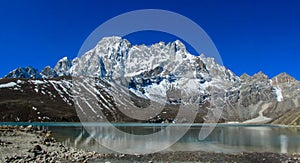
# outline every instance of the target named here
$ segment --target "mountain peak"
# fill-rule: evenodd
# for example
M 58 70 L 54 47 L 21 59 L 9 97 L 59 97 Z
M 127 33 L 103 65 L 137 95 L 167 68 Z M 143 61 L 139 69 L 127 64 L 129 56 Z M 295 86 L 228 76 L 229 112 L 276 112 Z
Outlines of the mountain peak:
M 58 61 L 53 70 L 57 73 L 58 76 L 67 76 L 69 75 L 67 71 L 71 68 L 72 64 L 72 61 L 67 58 L 69 57 L 64 57 Z
M 41 74 L 42 78 L 52 78 L 57 77 L 57 76 L 56 72 L 49 66 L 47 66 L 41 71 L 40 76 Z
M 251 76 L 246 73 L 243 73 L 240 77 L 241 80 L 246 80 L 251 78 Z
M 183 47 L 185 48 L 186 46 L 179 40 L 177 40 L 172 43 L 178 46 Z
M 102 46 L 103 48 L 103 46 L 106 47 L 111 46 L 115 48 L 119 48 L 117 47 L 123 45 L 130 47 L 131 45 L 131 44 L 128 40 L 118 36 L 112 36 L 110 37 L 105 37 L 100 40 L 97 44 L 96 47 Z
M 5 74 L 4 78 L 40 78 L 41 76 L 39 74 L 38 70 L 30 66 L 26 66 L 28 67 L 21 67 L 17 68 L 14 70 L 10 72 L 6 75 Z
M 107 36 L 109 37 L 104 37 L 99 41 L 119 41 L 124 40 L 122 37 L 118 36 Z
M 68 57 L 64 56 L 66 57 L 61 58 L 58 62 L 61 62 L 68 61 Z
M 179 40 L 177 40 L 171 43 L 171 47 L 174 47 L 175 52 L 180 51 L 185 53 L 187 50 L 186 51 L 186 46 Z
M 285 83 L 291 83 L 297 81 L 297 80 L 285 72 L 284 72 L 282 73 L 281 73 L 276 76 L 272 78 L 272 85 L 275 85 Z
M 267 80 L 270 78 L 268 76 L 261 71 L 260 71 L 252 76 L 254 77 L 252 78 L 259 79 L 263 79 Z

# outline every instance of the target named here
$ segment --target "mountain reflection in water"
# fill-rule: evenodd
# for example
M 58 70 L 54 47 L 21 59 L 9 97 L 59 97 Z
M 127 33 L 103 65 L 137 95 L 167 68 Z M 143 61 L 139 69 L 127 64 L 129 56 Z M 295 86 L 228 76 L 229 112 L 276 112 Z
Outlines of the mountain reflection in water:
M 300 128 L 285 127 L 281 127 L 269 125 L 221 125 L 215 128 L 211 134 L 204 140 L 199 140 L 199 132 L 201 128 L 205 129 L 207 127 L 199 125 L 200 126 L 192 126 L 185 135 L 174 144 L 164 151 L 205 151 L 230 153 L 243 152 L 265 152 L 288 153 L 300 152 Z M 117 132 L 109 126 L 89 126 L 88 133 L 83 126 L 49 126 L 48 128 L 53 132 L 53 136 L 64 144 L 91 151 L 95 151 L 105 153 L 115 153 L 99 143 L 99 141 L 105 142 L 106 147 L 117 146 L 121 148 L 139 148 L 141 150 L 155 146 L 155 147 L 159 148 L 159 144 L 164 143 L 168 143 L 178 135 L 175 134 L 182 134 L 174 131 L 165 132 L 164 135 L 159 138 L 155 137 L 151 139 L 133 139 L 129 136 L 124 136 L 121 132 Z M 127 126 L 125 125 L 117 126 L 118 129 L 129 134 L 133 134 L 142 136 L 159 132 L 165 130 L 165 126 L 153 125 L 155 126 L 147 125 L 138 126 L 131 125 Z

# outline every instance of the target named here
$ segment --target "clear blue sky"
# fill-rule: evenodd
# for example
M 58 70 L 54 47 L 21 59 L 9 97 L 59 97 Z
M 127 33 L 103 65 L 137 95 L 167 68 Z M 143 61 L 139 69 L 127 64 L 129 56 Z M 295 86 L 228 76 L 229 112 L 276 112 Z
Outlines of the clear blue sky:
M 40 70 L 47 65 L 54 66 L 59 59 L 65 56 L 72 58 L 76 57 L 82 43 L 91 32 L 102 23 L 111 18 L 125 12 L 133 10 L 154 8 L 173 11 L 183 15 L 191 19 L 200 25 L 209 35 L 218 49 L 223 60 L 224 65 L 240 76 L 244 72 L 251 75 L 261 70 L 271 77 L 285 71 L 300 80 L 300 0 L 294 0 L 219 0 L 150 0 L 152 1 L 131 0 L 87 1 L 81 0 L 0 0 L 0 52 L 1 56 L 0 65 L 0 76 L 4 75 L 11 70 L 15 68 L 30 65 Z M 170 38 L 158 38 L 151 37 L 143 38 L 141 34 L 138 38 L 131 37 L 130 41 L 134 43 L 141 43 L 150 44 L 158 40 L 167 41 L 173 40 Z

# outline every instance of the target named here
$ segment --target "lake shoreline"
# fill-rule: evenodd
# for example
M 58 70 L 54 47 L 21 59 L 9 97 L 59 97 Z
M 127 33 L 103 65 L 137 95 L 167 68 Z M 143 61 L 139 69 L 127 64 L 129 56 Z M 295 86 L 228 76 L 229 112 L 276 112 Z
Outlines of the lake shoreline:
M 56 141 L 51 135 L 51 131 L 43 130 L 30 126 L 24 127 L 20 126 L 16 127 L 12 127 L 2 126 L 0 129 L 0 150 L 1 162 L 25 162 L 29 161 L 38 162 L 105 162 L 170 162 L 242 162 L 300 162 L 300 154 L 289 154 L 248 152 L 232 154 L 197 151 L 190 152 L 186 151 L 168 152 L 165 151 L 157 153 L 143 155 L 135 154 L 137 155 L 117 154 L 103 154 L 95 152 L 86 151 L 72 147 L 62 145 L 61 143 Z
M 123 125 L 123 124 L 127 126 L 130 125 L 142 126 L 146 125 L 161 126 L 176 125 L 181 126 L 179 125 L 186 126 L 211 126 L 211 125 L 215 126 L 220 126 L 224 125 L 229 126 L 244 126 L 242 125 L 251 126 L 265 126 L 284 127 L 300 127 L 300 125 L 285 125 L 281 124 L 261 123 L 242 123 L 244 122 L 238 123 L 230 123 L 232 122 L 224 123 L 152 123 L 132 122 L 113 122 L 109 123 L 105 122 L 0 122 L 0 126 L 30 126 L 28 125 L 37 126 L 89 126 L 100 125 L 98 126 L 107 125 L 114 125 L 118 126 Z

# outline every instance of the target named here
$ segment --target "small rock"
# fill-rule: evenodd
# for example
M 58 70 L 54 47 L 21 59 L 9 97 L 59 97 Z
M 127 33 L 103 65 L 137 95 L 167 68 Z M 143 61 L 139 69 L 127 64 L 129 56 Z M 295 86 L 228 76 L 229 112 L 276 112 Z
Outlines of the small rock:
M 52 133 L 48 131 L 45 135 L 46 138 L 50 138 L 51 134 Z
M 36 141 L 32 141 L 29 143 L 34 144 L 39 143 Z
M 121 154 L 120 156 L 119 154 L 119 158 L 121 158 L 125 157 L 125 154 Z
M 38 151 L 42 151 L 42 149 L 40 145 L 35 145 L 33 149 L 33 150 Z
M 49 147 L 50 146 L 50 142 L 45 142 L 44 144 Z
M 31 130 L 33 126 L 31 125 L 30 125 L 24 128 L 26 129 L 23 130 L 27 131 Z
M 14 144 L 11 142 L 6 142 L 6 144 Z

